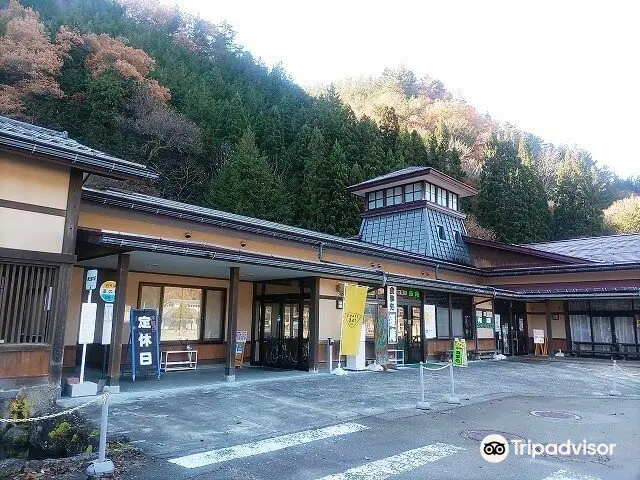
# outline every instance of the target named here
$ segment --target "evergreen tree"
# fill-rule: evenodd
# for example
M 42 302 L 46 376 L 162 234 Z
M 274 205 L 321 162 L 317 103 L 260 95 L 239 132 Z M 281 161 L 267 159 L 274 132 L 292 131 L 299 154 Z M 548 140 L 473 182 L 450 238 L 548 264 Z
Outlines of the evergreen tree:
M 485 161 L 481 176 L 477 207 L 477 215 L 481 225 L 495 231 L 501 241 L 512 243 L 525 243 L 546 240 L 548 236 L 548 225 L 549 217 L 548 208 L 541 183 L 535 179 L 533 171 L 522 163 L 512 142 L 494 139 L 487 149 Z
M 207 202 L 208 206 L 225 211 L 264 219 L 277 221 L 281 220 L 281 206 L 283 205 L 282 184 L 274 174 L 265 157 L 261 155 L 256 145 L 255 136 L 252 131 L 247 130 L 234 150 L 229 160 L 222 168 L 218 176 L 211 185 Z
M 397 143 L 400 132 L 398 117 L 394 108 L 386 106 L 382 108 L 380 124 L 379 127 L 382 134 L 386 149 L 396 150 Z
M 553 230 L 554 238 L 560 239 L 597 235 L 603 233 L 604 223 L 604 216 L 600 202 L 601 191 L 598 182 L 597 174 L 584 159 L 573 158 L 569 157 L 563 162 L 558 171 L 557 178 L 557 186 L 553 216 Z

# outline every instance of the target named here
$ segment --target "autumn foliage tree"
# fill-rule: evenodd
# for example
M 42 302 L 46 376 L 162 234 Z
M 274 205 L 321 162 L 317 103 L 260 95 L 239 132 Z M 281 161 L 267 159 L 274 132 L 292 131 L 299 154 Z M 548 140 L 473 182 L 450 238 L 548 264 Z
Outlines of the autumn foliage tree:
M 57 80 L 63 64 L 61 48 L 50 41 L 44 26 L 40 21 L 38 13 L 31 9 L 22 7 L 16 0 L 10 0 L 7 8 L 0 10 L 0 113 L 23 117 L 26 109 L 25 102 L 32 96 L 51 96 L 59 98 L 64 95 Z

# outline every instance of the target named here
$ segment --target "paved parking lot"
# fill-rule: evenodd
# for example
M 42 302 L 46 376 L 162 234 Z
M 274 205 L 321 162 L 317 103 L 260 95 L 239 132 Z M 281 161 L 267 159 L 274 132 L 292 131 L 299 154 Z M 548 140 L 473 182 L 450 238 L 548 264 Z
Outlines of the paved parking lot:
M 418 369 L 407 369 L 392 373 L 353 373 L 345 377 L 316 374 L 277 375 L 272 372 L 233 384 L 217 383 L 209 387 L 183 388 L 154 395 L 151 389 L 114 396 L 110 416 L 110 433 L 126 433 L 132 441 L 153 456 L 150 468 L 131 472 L 129 478 L 192 478 L 319 479 L 325 477 L 347 479 L 392 478 L 503 478 L 544 480 L 640 479 L 640 460 L 637 456 L 640 419 L 640 378 L 621 374 L 617 384 L 622 397 L 609 397 L 612 370 L 610 362 L 586 362 L 525 360 L 472 362 L 467 369 L 455 369 L 456 389 L 463 401 L 460 407 L 442 402 L 449 389 L 448 371 L 426 373 L 426 396 L 435 408 L 426 412 L 414 408 L 420 396 Z M 511 457 L 499 464 L 486 463 L 479 454 L 479 432 L 496 430 L 537 442 L 565 442 L 568 438 L 618 444 L 611 458 L 546 458 Z M 535 417 L 529 413 L 535 410 L 570 412 L 570 418 Z M 632 363 L 621 365 L 629 373 L 637 373 L 640 369 Z

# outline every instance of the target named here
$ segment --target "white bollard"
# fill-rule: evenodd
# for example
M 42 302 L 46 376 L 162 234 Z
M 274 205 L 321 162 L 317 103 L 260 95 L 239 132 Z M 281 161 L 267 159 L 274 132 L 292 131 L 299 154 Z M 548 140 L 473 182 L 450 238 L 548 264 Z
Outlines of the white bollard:
M 617 389 L 617 364 L 616 360 L 613 360 L 613 369 L 612 384 L 612 388 L 609 393 L 610 396 L 622 396 L 621 392 Z
M 453 372 L 453 363 L 449 363 L 450 371 L 451 392 L 450 396 L 446 399 L 447 403 L 454 404 L 460 404 L 461 402 L 459 397 L 455 395 L 454 377 Z
M 331 375 L 332 371 L 332 342 L 331 338 L 328 338 L 328 360 L 329 372 Z
M 101 416 L 101 421 L 99 445 L 99 456 L 98 460 L 92 462 L 86 469 L 86 474 L 89 476 L 99 477 L 110 474 L 114 472 L 114 465 L 112 461 L 106 458 L 106 443 L 108 419 L 108 410 L 109 396 L 108 392 L 105 396 L 102 407 Z
M 423 410 L 427 410 L 432 409 L 430 405 L 425 399 L 424 375 L 423 363 L 421 361 L 419 367 L 420 373 L 421 395 L 421 401 L 417 403 L 416 408 Z

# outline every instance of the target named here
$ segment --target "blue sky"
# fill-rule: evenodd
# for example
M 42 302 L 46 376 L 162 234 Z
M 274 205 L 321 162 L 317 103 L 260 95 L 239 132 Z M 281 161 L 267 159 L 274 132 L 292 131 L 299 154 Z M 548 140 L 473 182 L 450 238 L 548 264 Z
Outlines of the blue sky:
M 166 0 L 214 22 L 228 21 L 237 32 L 237 41 L 268 65 L 280 62 L 296 81 L 306 85 L 335 80 L 348 76 L 377 75 L 386 67 L 404 65 L 419 75 L 428 74 L 443 81 L 449 90 L 456 92 L 482 112 L 537 134 L 550 142 L 581 146 L 590 151 L 596 160 L 622 176 L 640 175 L 640 155 L 635 145 L 640 111 L 640 30 L 636 21 L 640 16 L 640 5 L 633 0 L 585 1 L 562 0 L 514 1 L 482 0 L 396 1 L 331 0 L 315 1 L 271 0 L 267 1 L 229 0 Z

